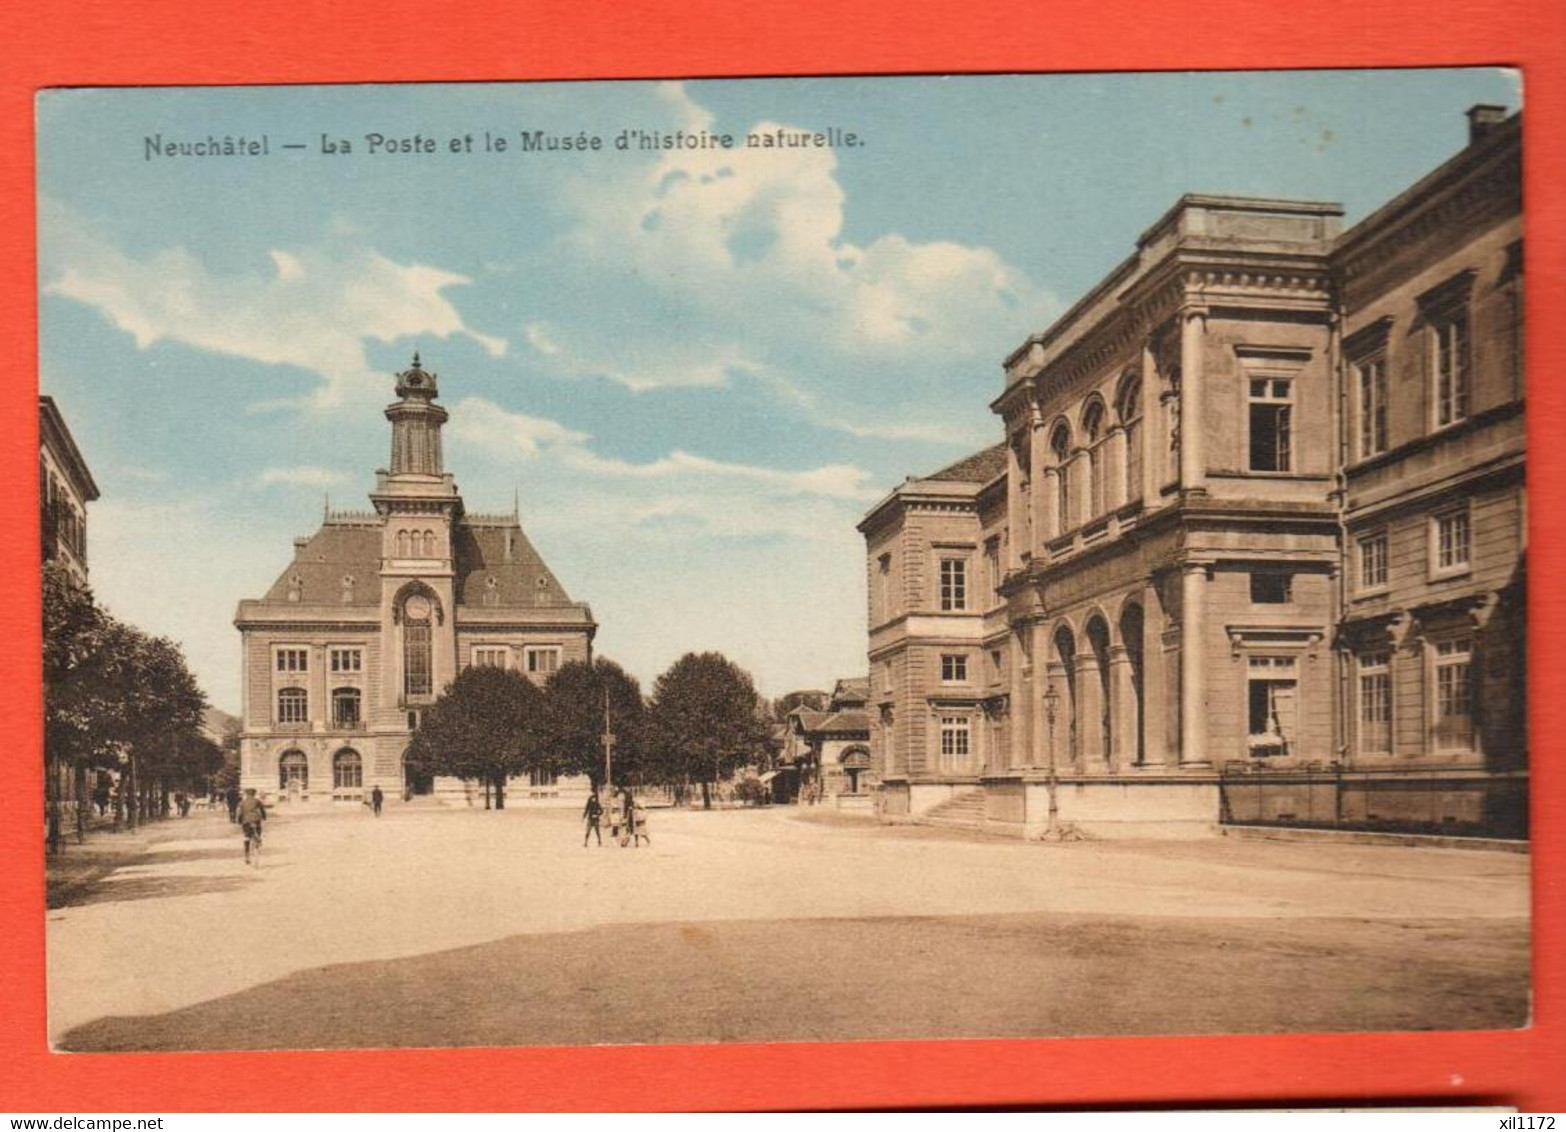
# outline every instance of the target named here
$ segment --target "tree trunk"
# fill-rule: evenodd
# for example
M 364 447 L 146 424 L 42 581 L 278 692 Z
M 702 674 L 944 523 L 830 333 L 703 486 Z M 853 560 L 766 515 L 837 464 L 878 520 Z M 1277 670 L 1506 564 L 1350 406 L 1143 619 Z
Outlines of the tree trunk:
M 490 776 L 486 775 L 483 780 L 484 800 L 484 807 L 486 811 L 491 810 L 491 780 Z
M 135 758 L 133 754 L 126 765 L 124 791 L 127 808 L 127 827 L 132 830 L 136 829 L 138 821 L 138 802 L 137 795 L 138 787 L 137 776 L 135 772 Z
M 701 784 L 702 791 L 703 809 L 709 811 L 712 807 L 711 784 L 704 780 Z
M 91 804 L 89 793 L 87 767 L 79 762 L 73 770 L 76 787 L 76 833 L 78 843 L 84 842 L 87 823 L 87 812 Z
M 503 810 L 505 807 L 505 774 L 496 774 L 494 786 L 495 794 L 495 810 Z

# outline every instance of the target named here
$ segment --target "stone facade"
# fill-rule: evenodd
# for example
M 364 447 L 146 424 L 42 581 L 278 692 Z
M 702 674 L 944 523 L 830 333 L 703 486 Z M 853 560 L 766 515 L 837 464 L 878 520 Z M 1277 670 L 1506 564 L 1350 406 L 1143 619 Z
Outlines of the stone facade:
M 420 780 L 404 771 L 403 755 L 422 712 L 469 663 L 516 667 L 540 683 L 562 663 L 589 661 L 596 626 L 588 606 L 572 601 L 526 538 L 515 515 L 479 515 L 466 512 L 452 475 L 444 471 L 440 435 L 447 413 L 437 402 L 437 376 L 415 362 L 396 378 L 397 401 L 385 410 L 393 430 L 391 468 L 378 471 L 371 512 L 328 512 L 316 533 L 296 540 L 293 560 L 262 599 L 241 601 L 234 622 L 243 635 L 241 786 L 254 787 L 268 801 L 307 805 L 358 804 L 378 784 L 388 799 L 437 792 L 449 800 L 472 801 L 470 788 L 456 781 Z M 520 795 L 558 795 L 559 782 L 517 782 Z
M 804 772 L 799 790 L 801 800 L 828 802 L 843 808 L 869 807 L 876 782 L 871 765 L 867 711 L 867 681 L 863 678 L 839 678 L 822 711 L 803 705 L 789 713 L 782 761 Z
M 1519 120 L 1479 107 L 1468 149 L 1345 234 L 1337 204 L 1186 195 L 1139 239 L 1136 252 L 1053 325 L 1006 358 L 1001 444 L 894 491 L 863 519 L 869 577 L 872 752 L 889 816 L 920 818 L 957 807 L 988 828 L 1024 833 L 1178 833 L 1236 820 L 1514 831 L 1525 772 L 1522 569 L 1524 547 Z
M 87 504 L 99 498 L 99 490 L 52 396 L 40 396 L 40 524 L 43 561 L 58 563 L 79 583 L 86 584 L 88 577 L 87 552 Z

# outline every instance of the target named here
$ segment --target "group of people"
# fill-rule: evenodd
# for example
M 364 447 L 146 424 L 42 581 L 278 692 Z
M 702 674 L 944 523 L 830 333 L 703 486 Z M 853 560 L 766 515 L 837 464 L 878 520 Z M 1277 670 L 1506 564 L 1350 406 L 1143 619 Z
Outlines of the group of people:
M 611 838 L 617 838 L 622 847 L 629 845 L 638 848 L 644 839 L 650 846 L 650 838 L 647 834 L 645 812 L 627 786 L 622 792 L 617 813 L 611 816 Z M 605 811 L 596 787 L 587 800 L 583 814 L 585 826 L 583 848 L 588 846 L 590 840 L 596 836 L 599 847 L 603 844 L 601 827 Z

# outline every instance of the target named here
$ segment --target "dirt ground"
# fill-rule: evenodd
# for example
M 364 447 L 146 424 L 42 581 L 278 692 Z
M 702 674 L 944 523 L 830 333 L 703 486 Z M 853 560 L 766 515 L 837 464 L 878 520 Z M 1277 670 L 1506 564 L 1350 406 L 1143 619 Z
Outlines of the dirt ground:
M 750 1041 L 1499 1028 L 1526 1025 L 1528 1006 L 1527 856 L 1408 847 L 1239 842 L 1021 844 L 927 830 L 802 821 L 792 812 L 652 813 L 650 849 L 583 848 L 571 813 L 519 808 L 500 814 L 424 811 L 289 818 L 272 823 L 263 869 L 247 870 L 225 819 L 202 816 L 162 825 L 117 849 L 94 844 L 95 866 L 60 869 L 50 913 L 51 1035 L 59 1048 L 77 1051 Z

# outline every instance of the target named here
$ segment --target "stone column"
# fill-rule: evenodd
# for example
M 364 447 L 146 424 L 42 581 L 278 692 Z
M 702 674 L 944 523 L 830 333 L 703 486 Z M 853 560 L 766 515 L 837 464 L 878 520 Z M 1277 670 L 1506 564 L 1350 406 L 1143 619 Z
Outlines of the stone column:
M 327 645 L 315 644 L 310 647 L 310 670 L 308 682 L 310 731 L 323 732 L 329 726 L 331 706 L 327 698 Z
M 1026 518 L 1023 512 L 1021 486 L 1022 470 L 1014 438 L 1007 442 L 1007 512 L 1009 528 L 1011 533 L 1006 558 L 1008 571 L 1017 570 L 1021 564 L 1021 555 L 1026 548 Z
M 1026 550 L 1036 559 L 1044 554 L 1043 545 L 1046 539 L 1046 486 L 1044 474 L 1046 459 L 1046 451 L 1043 434 L 1043 419 L 1036 401 L 1029 401 L 1025 427 L 1028 431 L 1028 444 L 1029 466 L 1027 470 L 1031 493 L 1028 526 L 1029 541 Z
M 1150 341 L 1144 341 L 1141 352 L 1142 458 L 1142 480 L 1141 489 L 1144 507 L 1153 508 L 1159 499 L 1159 489 L 1162 482 L 1166 447 L 1164 413 L 1155 356 Z
M 1142 721 L 1145 763 L 1150 766 L 1161 766 L 1167 762 L 1165 735 L 1166 697 L 1171 694 L 1172 681 L 1166 667 L 1163 640 L 1165 617 L 1156 586 L 1149 580 L 1143 588 L 1143 702 Z
M 1206 637 L 1204 624 L 1207 569 L 1206 564 L 1187 562 L 1182 569 L 1181 629 L 1180 640 L 1180 741 L 1179 762 L 1182 767 L 1209 765 L 1206 748 L 1206 705 L 1204 651 Z
M 1041 481 L 1036 488 L 1042 509 L 1041 527 L 1038 533 L 1038 549 L 1040 558 L 1044 557 L 1045 543 L 1061 535 L 1063 518 L 1059 510 L 1059 469 L 1053 466 L 1044 469 Z
M 1071 730 L 1072 705 L 1065 666 L 1058 661 L 1049 661 L 1042 669 L 1045 673 L 1045 684 L 1038 689 L 1039 710 L 1044 740 L 1043 748 L 1040 753 L 1043 767 L 1053 767 L 1057 774 L 1068 773 L 1074 769 L 1073 753 L 1069 741 Z M 1058 699 L 1052 727 L 1046 714 L 1043 699 L 1046 689 L 1053 689 Z
M 1125 429 L 1117 424 L 1110 430 L 1101 450 L 1104 458 L 1108 460 L 1105 477 L 1105 512 L 1113 512 L 1128 502 L 1131 485 L 1127 481 L 1127 468 L 1128 438 Z
M 1081 766 L 1085 769 L 1100 770 L 1105 767 L 1107 756 L 1103 740 L 1105 701 L 1097 657 L 1084 639 L 1082 649 L 1075 656 L 1077 696 L 1077 732 Z
M 1109 653 L 1109 676 L 1111 743 L 1108 759 L 1111 770 L 1119 771 L 1135 764 L 1137 752 L 1137 731 L 1139 724 L 1131 661 L 1126 647 L 1122 644 L 1112 644 Z
M 1206 491 L 1205 433 L 1203 353 L 1206 318 L 1205 310 L 1197 308 L 1182 312 L 1181 319 L 1181 388 L 1180 480 L 1182 489 L 1188 491 Z
M 1029 765 L 1031 748 L 1031 701 L 1032 667 L 1024 664 L 1027 653 L 1023 646 L 1022 634 L 1032 631 L 1029 624 L 1014 626 L 1012 638 L 1009 644 L 1010 654 L 1009 680 L 1010 702 L 1008 708 L 1007 728 L 1009 749 L 1006 765 L 1013 769 Z

